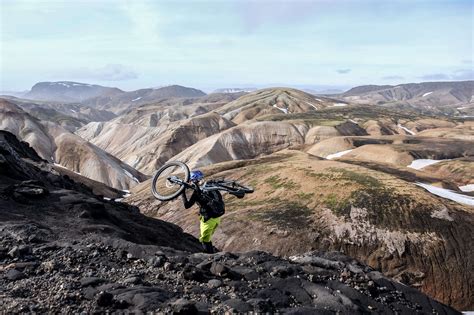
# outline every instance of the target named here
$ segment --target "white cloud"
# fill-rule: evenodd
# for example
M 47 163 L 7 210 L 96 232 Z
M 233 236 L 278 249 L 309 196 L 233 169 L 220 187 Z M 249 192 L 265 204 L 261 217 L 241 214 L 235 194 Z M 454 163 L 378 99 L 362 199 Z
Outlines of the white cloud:
M 345 69 L 340 69 L 336 70 L 337 73 L 342 74 L 346 74 L 352 71 L 350 70 L 352 69 L 347 68 Z
M 450 78 L 450 76 L 446 74 L 442 73 L 436 73 L 432 74 L 429 74 L 421 76 L 420 78 L 424 80 L 449 80 Z
M 136 38 L 140 39 L 145 42 L 152 43 L 156 43 L 160 41 L 160 25 L 165 22 L 163 17 L 154 5 L 150 2 L 134 1 L 126 1 L 119 7 L 128 18 L 132 24 L 132 31 Z
M 429 74 L 421 76 L 420 78 L 424 80 L 473 80 L 474 78 L 474 71 L 471 69 L 460 69 L 450 73 L 441 73 Z
M 463 70 L 459 70 L 455 71 L 453 75 L 451 76 L 453 80 L 474 80 L 474 70 L 472 69 L 461 69 Z
M 47 6 L 43 1 L 28 0 L 17 0 L 13 1 L 2 1 L 2 6 L 4 10 L 8 10 L 8 12 L 18 13 L 22 14 L 27 13 L 49 13 L 53 12 L 59 8 L 59 7 L 63 7 L 66 3 L 66 1 L 60 1 L 58 0 L 49 2 Z

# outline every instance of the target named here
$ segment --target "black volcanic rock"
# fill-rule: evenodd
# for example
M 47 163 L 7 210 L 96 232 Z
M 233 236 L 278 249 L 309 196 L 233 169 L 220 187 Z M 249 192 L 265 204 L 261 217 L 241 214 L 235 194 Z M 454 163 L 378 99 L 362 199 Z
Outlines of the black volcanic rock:
M 197 251 L 200 247 L 198 241 L 188 234 L 184 234 L 178 226 L 158 220 L 152 219 L 140 214 L 138 208 L 121 203 L 107 202 L 99 196 L 94 195 L 88 187 L 74 182 L 67 177 L 57 176 L 45 170 L 45 164 L 27 144 L 19 141 L 10 132 L 0 131 L 0 210 L 0 222 L 9 222 L 9 226 L 16 224 L 21 225 L 27 217 L 29 224 L 34 224 L 55 235 L 50 240 L 79 238 L 86 234 L 112 235 L 118 240 L 125 240 L 143 244 L 165 245 L 184 250 Z M 170 243 L 173 238 L 179 242 Z M 25 230 L 25 234 L 31 232 Z
M 25 276 L 22 272 L 15 269 L 11 269 L 5 273 L 5 277 L 9 280 L 14 281 L 19 280 L 24 278 Z
M 120 310 L 139 311 L 175 312 L 181 314 L 235 311 L 233 312 L 317 312 L 362 314 L 374 312 L 386 314 L 419 312 L 424 313 L 457 314 L 454 310 L 427 297 L 417 290 L 390 280 L 374 270 L 340 254 L 313 252 L 286 260 L 257 252 L 245 254 L 245 259 L 238 255 L 223 253 L 197 256 L 188 252 L 179 251 L 166 247 L 149 246 L 140 259 L 130 260 L 117 257 L 116 250 L 126 250 L 123 243 L 112 244 L 105 238 L 90 235 L 82 239 L 66 242 L 52 242 L 46 245 L 35 245 L 31 260 L 38 261 L 53 260 L 62 267 L 52 272 L 42 272 L 38 266 L 25 269 L 21 272 L 6 270 L 0 280 L 1 293 L 4 298 L 4 304 L 0 306 L 1 311 L 12 312 L 24 311 L 34 304 L 37 312 L 103 312 Z M 191 260 L 197 262 L 202 259 L 201 263 L 208 261 L 231 269 L 235 266 L 256 270 L 270 262 L 295 267 L 296 273 L 285 277 L 262 270 L 255 280 L 232 280 L 223 275 L 216 275 L 208 271 L 201 271 L 202 275 L 214 282 L 219 282 L 219 286 L 204 285 L 200 282 L 183 276 L 179 261 Z M 145 262 L 158 252 L 177 265 L 175 270 L 166 270 L 165 266 L 151 267 Z M 339 267 L 326 269 L 316 278 L 304 270 L 314 262 L 328 261 L 325 265 Z M 1 246 L 10 246 L 17 242 L 2 230 Z M 12 258 L 0 259 L 1 268 L 13 268 Z M 127 281 L 135 277 L 141 281 Z
M 0 175 L 7 179 L 27 180 L 31 178 L 44 178 L 40 173 L 39 169 L 28 165 L 24 160 L 25 159 L 38 163 L 47 162 L 40 158 L 34 149 L 31 148 L 28 143 L 18 140 L 14 135 L 9 132 L 4 131 L 0 131 Z
M 348 121 L 345 122 L 336 126 L 335 127 L 337 131 L 339 131 L 340 134 L 344 136 L 364 136 L 368 135 L 368 134 L 365 129 L 361 128 L 358 124 Z

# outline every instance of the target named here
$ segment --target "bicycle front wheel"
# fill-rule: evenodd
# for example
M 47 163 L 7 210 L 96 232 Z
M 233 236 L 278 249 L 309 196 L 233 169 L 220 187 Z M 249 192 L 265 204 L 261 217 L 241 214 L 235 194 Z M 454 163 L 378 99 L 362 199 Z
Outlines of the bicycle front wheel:
M 177 161 L 173 161 L 175 162 L 170 162 L 161 167 L 154 176 L 152 182 L 152 193 L 154 197 L 161 201 L 167 201 L 171 200 L 175 198 L 180 194 L 181 194 L 185 187 L 179 183 L 175 183 L 169 179 L 174 178 L 184 182 L 189 182 L 190 172 L 188 166 L 184 163 Z

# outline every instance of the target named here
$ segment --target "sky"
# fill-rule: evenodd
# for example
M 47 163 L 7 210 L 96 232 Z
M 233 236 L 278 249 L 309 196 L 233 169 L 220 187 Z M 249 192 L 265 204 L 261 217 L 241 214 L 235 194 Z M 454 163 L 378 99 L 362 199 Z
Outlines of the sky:
M 398 0 L 386 1 L 382 0 L 260 1 L 142 1 L 102 0 L 86 1 L 0 0 L 0 91 L 21 91 L 30 89 L 36 82 L 65 80 L 113 86 L 126 90 L 175 84 L 194 87 L 209 91 L 216 88 L 239 87 L 290 86 L 312 88 L 343 88 L 366 84 L 395 84 L 413 82 L 463 80 L 473 79 L 473 0 Z

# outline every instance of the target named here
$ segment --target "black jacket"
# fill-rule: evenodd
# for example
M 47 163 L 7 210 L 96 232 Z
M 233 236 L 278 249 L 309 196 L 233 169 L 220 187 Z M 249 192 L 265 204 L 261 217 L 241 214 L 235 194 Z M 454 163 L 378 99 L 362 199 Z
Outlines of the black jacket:
M 182 196 L 184 207 L 187 209 L 191 207 L 196 203 L 198 203 L 200 207 L 200 209 L 199 214 L 204 217 L 204 221 L 206 221 L 210 218 L 211 218 L 215 217 L 213 209 L 209 207 L 208 203 L 206 199 L 211 197 L 205 195 L 205 193 L 194 190 L 189 200 L 188 200 L 186 196 L 185 191 L 183 191 Z M 216 191 L 221 198 L 223 198 L 222 197 L 219 191 Z

